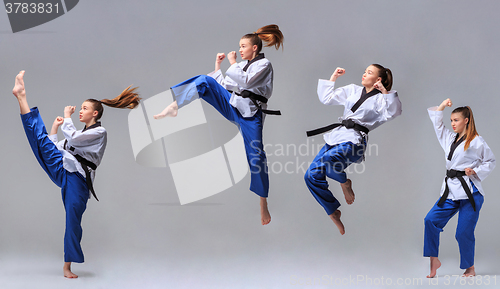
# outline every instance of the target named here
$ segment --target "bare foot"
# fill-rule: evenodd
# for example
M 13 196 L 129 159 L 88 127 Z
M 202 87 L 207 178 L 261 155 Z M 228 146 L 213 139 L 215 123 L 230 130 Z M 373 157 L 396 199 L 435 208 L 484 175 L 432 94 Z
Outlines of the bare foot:
M 72 273 L 71 268 L 71 262 L 65 262 L 63 267 L 64 277 L 72 279 L 73 278 L 78 278 L 78 275 Z
M 466 277 L 471 277 L 476 275 L 474 265 L 466 269 L 463 275 L 461 276 Z
M 340 210 L 336 210 L 335 212 L 329 215 L 329 216 L 332 220 L 339 230 L 339 231 L 343 236 L 345 233 L 345 229 L 343 224 L 340 219 L 341 215 L 341 211 Z
M 15 81 L 15 85 L 13 89 L 13 93 L 18 100 L 21 114 L 25 114 L 30 112 L 30 110 L 29 106 L 27 102 L 25 88 L 24 81 L 23 76 L 24 78 L 25 71 L 20 71 L 20 73 L 16 76 Z
M 436 276 L 437 270 L 441 266 L 441 262 L 439 261 L 438 257 L 430 257 L 430 274 L 426 276 L 428 277 L 426 278 L 433 278 Z
M 25 73 L 25 71 L 20 71 L 18 75 L 16 76 L 15 81 L 15 85 L 13 89 L 13 93 L 18 99 L 21 98 L 25 98 L 26 96 L 24 82 L 23 78 Z
M 269 212 L 267 202 L 267 198 L 260 197 L 261 217 L 261 219 L 262 225 L 266 225 L 270 223 L 271 219 L 271 216 Z
M 352 182 L 350 179 L 346 179 L 348 180 L 344 183 L 341 183 L 341 187 L 345 197 L 346 201 L 346 203 L 350 205 L 351 204 L 354 202 L 355 196 L 355 195 L 352 189 Z
M 161 119 L 168 116 L 171 117 L 176 117 L 178 112 L 178 106 L 176 101 L 175 101 L 172 103 L 163 110 L 160 114 L 154 115 L 154 118 L 157 119 Z

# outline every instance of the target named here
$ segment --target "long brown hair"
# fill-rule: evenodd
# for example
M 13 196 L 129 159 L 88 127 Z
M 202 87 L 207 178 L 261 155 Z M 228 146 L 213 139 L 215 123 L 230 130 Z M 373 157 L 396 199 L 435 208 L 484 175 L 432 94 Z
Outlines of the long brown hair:
M 464 151 L 468 149 L 472 140 L 477 136 L 479 135 L 476 129 L 473 114 L 471 109 L 468 105 L 463 107 L 459 107 L 453 110 L 452 113 L 461 113 L 462 117 L 468 119 L 468 121 L 465 134 L 466 138 L 464 149 Z
M 279 25 L 272 24 L 271 25 L 267 25 L 260 28 L 254 33 L 247 34 L 242 37 L 242 39 L 249 39 L 250 43 L 258 46 L 256 54 L 259 54 L 262 49 L 263 43 L 264 42 L 266 43 L 265 47 L 275 46 L 277 50 L 283 46 L 284 37 L 278 26 Z
M 386 68 L 379 64 L 372 64 L 372 66 L 376 67 L 378 70 L 378 76 L 382 78 L 381 82 L 388 92 L 389 91 L 390 91 L 392 87 L 393 82 L 393 78 L 391 70 L 388 68 Z
M 116 97 L 112 99 L 104 99 L 100 100 L 92 99 L 87 99 L 86 102 L 92 103 L 94 110 L 98 111 L 98 115 L 96 117 L 96 121 L 100 119 L 103 114 L 104 108 L 102 104 L 104 104 L 110 107 L 121 108 L 127 108 L 132 109 L 136 107 L 139 103 L 141 98 L 137 95 L 139 94 L 135 92 L 138 87 L 133 87 L 135 88 L 130 89 L 131 85 L 125 89 L 121 94 Z

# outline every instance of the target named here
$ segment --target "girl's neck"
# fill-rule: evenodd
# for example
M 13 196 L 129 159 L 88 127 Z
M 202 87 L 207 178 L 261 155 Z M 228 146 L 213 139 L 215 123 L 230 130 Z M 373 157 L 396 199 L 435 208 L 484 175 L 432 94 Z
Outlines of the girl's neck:
M 460 133 L 459 134 L 458 140 L 459 139 L 461 139 L 465 134 L 466 136 L 466 130 L 464 130 Z
M 87 128 L 97 123 L 95 119 L 92 119 L 92 121 L 89 121 L 87 124 L 86 122 L 86 126 Z

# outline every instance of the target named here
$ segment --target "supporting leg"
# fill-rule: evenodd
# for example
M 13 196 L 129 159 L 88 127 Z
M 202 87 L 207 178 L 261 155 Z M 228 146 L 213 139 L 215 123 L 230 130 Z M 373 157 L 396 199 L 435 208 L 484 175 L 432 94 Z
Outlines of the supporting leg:
M 63 269 L 64 277 L 72 279 L 73 278 L 78 278 L 78 275 L 74 274 L 71 270 L 71 262 L 65 262 L 63 266 Z
M 470 275 L 474 270 L 475 241 L 474 231 L 479 217 L 479 213 L 484 200 L 483 196 L 478 191 L 472 194 L 476 204 L 476 211 L 474 211 L 469 200 L 460 200 L 460 204 L 457 227 L 455 238 L 458 242 L 460 254 L 460 268 L 469 270 L 464 274 Z
M 62 196 L 66 214 L 66 227 L 64 239 L 64 256 L 65 262 L 73 262 L 80 263 L 84 262 L 84 256 L 81 247 L 81 242 L 83 230 L 81 226 L 82 216 L 86 209 L 86 205 L 89 197 L 89 191 L 84 178 L 77 172 L 72 173 L 68 173 L 66 185 L 62 189 Z

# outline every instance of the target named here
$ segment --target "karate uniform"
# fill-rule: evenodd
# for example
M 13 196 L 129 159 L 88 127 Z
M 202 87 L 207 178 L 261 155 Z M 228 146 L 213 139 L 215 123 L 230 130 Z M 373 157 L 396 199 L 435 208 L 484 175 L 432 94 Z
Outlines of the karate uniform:
M 269 186 L 267 161 L 262 142 L 262 133 L 264 117 L 261 109 L 267 109 L 266 103 L 241 97 L 237 94 L 246 90 L 269 99 L 273 89 L 273 71 L 271 63 L 260 54 L 251 61 L 236 63 L 230 66 L 224 78 L 220 70 L 209 73 L 208 76 L 204 75 L 196 76 L 172 87 L 171 90 L 177 103 L 180 108 L 201 97 L 221 113 L 224 117 L 238 126 L 243 137 L 248 162 L 251 174 L 251 181 L 250 190 L 263 198 L 268 196 Z
M 66 140 L 57 143 L 57 135 L 48 136 L 42 119 L 37 108 L 32 108 L 30 112 L 21 116 L 25 132 L 33 152 L 39 163 L 54 183 L 61 188 L 62 198 L 66 213 L 66 227 L 64 239 L 64 262 L 75 262 L 80 263 L 84 262 L 84 256 L 80 244 L 82 236 L 81 220 L 89 197 L 89 190 L 85 177 L 85 172 L 73 155 L 78 154 L 97 165 L 99 165 L 105 150 L 107 137 L 106 131 L 99 123 L 81 131 L 76 131 L 71 118 L 65 118 L 61 128 Z M 91 172 L 93 178 L 95 172 Z
M 452 153 L 451 160 L 449 160 L 450 150 L 458 135 L 444 127 L 443 118 L 443 111 L 437 111 L 437 107 L 432 107 L 427 110 L 434 127 L 438 140 L 446 155 L 446 169 L 451 170 L 464 171 L 466 167 L 472 169 L 477 173 L 470 176 L 462 176 L 472 194 L 476 208 L 474 209 L 459 179 L 457 178 L 448 178 L 446 182 L 444 179 L 441 189 L 441 195 L 443 195 L 447 185 L 449 189 L 449 193 L 447 198 L 442 205 L 435 204 L 424 219 L 425 226 L 424 243 L 424 257 L 438 257 L 439 235 L 443 230 L 449 219 L 459 212 L 456 236 L 459 246 L 461 259 L 460 264 L 460 269 L 466 269 L 474 265 L 474 257 L 475 241 L 474 232 L 479 216 L 479 212 L 483 202 L 484 191 L 481 183 L 491 172 L 494 168 L 496 163 L 494 155 L 482 137 L 477 136 L 472 140 L 468 149 L 464 152 L 465 141 L 461 142 Z
M 348 180 L 344 171 L 350 164 L 362 162 L 368 139 L 367 134 L 341 125 L 324 135 L 325 145 L 315 158 L 304 176 L 306 184 L 314 197 L 325 210 L 328 215 L 332 214 L 340 205 L 338 201 L 328 189 L 327 176 L 343 184 Z M 365 92 L 364 87 L 352 84 L 335 89 L 335 82 L 319 79 L 317 92 L 319 99 L 325 105 L 345 105 L 343 116 L 339 118 L 340 122 L 350 119 L 355 123 L 364 127 L 371 131 L 388 121 L 393 119 L 401 114 L 402 108 L 396 91 L 390 91 L 386 94 L 373 92 L 357 109 L 352 109 Z

